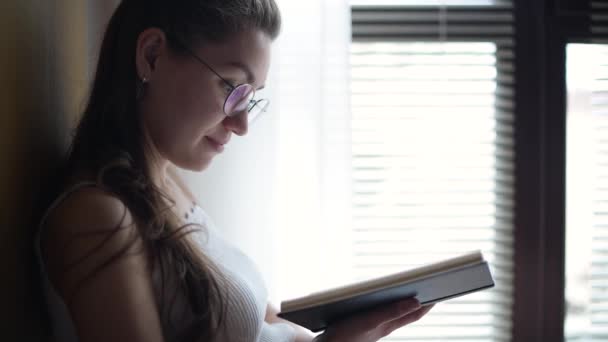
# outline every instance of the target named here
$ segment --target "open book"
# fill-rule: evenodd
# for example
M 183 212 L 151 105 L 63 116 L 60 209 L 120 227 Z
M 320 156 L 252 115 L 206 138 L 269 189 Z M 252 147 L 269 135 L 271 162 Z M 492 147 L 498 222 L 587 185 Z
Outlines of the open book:
M 320 292 L 303 297 L 281 302 L 281 311 L 278 316 L 307 328 L 314 332 L 322 331 L 331 323 L 349 315 L 410 297 L 416 297 L 422 305 L 427 305 L 495 286 L 487 263 L 479 250 L 446 260 L 394 274 Z

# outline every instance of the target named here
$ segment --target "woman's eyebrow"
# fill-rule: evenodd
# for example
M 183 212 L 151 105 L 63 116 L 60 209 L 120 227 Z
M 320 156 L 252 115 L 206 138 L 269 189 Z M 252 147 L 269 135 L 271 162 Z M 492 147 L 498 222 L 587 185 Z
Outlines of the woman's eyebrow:
M 245 64 L 241 62 L 235 61 L 231 62 L 227 64 L 230 66 L 236 67 L 240 69 L 246 74 L 247 80 L 248 83 L 251 84 L 255 83 L 255 78 L 250 68 Z M 261 90 L 266 86 L 264 85 L 263 85 L 256 89 Z

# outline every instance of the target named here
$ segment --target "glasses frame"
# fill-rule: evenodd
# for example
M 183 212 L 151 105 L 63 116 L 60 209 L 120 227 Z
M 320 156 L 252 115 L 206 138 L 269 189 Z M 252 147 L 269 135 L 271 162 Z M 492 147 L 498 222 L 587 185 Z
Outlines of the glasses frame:
M 253 89 L 253 94 L 247 106 L 247 110 L 248 116 L 252 109 L 259 105 L 264 101 L 267 103 L 262 107 L 260 107 L 260 112 L 256 116 L 257 118 L 260 114 L 264 113 L 270 102 L 269 100 L 264 98 L 255 100 L 256 90 L 251 84 L 245 83 L 239 84 L 235 86 L 224 78 L 217 72 L 206 62 L 190 49 L 188 47 L 181 45 L 185 50 L 200 63 L 206 67 L 214 74 L 223 81 L 226 85 L 230 87 L 230 93 L 227 95 L 222 108 L 223 108 L 224 114 L 229 117 L 236 116 L 243 111 L 236 111 L 232 113 L 226 113 L 226 104 L 228 100 L 237 88 L 244 86 L 249 86 Z

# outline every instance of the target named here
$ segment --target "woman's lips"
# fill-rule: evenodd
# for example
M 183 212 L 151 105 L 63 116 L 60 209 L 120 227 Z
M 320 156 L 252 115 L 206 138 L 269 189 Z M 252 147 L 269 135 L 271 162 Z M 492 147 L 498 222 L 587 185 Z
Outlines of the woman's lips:
M 220 153 L 224 150 L 224 144 L 220 143 L 212 138 L 209 137 L 205 137 L 210 146 L 217 152 Z

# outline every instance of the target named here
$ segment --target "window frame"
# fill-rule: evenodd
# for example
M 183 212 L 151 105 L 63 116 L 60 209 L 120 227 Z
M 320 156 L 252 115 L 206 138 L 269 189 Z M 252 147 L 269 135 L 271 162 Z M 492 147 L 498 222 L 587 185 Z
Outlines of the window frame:
M 515 264 L 515 293 L 513 315 L 513 340 L 518 341 L 538 340 L 564 342 L 565 297 L 566 179 L 566 121 L 567 117 L 566 46 L 570 43 L 606 42 L 606 34 L 592 34 L 591 25 L 598 25 L 589 18 L 592 12 L 591 1 L 569 0 L 544 0 L 540 1 L 514 0 L 515 7 L 516 47 L 516 78 L 518 82 L 516 90 L 516 185 Z
M 566 47 L 568 43 L 583 42 L 608 42 L 608 33 L 592 33 L 591 26 L 596 25 L 591 18 L 591 0 L 586 1 L 574 0 L 513 0 L 514 13 L 515 91 L 514 101 L 515 105 L 515 169 L 514 292 L 512 318 L 512 341 L 564 341 L 565 246 L 566 160 L 566 117 L 567 113 L 566 80 Z

